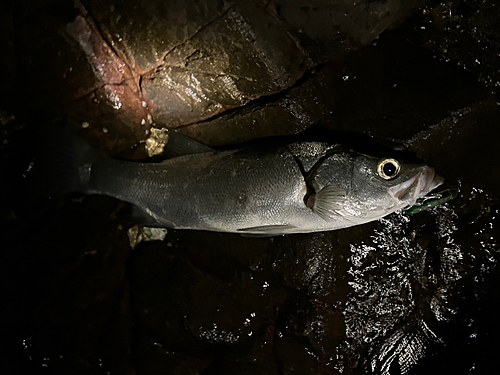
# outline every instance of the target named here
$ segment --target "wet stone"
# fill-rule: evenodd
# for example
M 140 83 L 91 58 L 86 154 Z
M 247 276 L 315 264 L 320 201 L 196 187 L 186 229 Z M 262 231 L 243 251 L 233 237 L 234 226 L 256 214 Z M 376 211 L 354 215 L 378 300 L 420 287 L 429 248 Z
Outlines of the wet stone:
M 274 315 L 274 304 L 287 294 L 274 287 L 262 289 L 264 283 L 261 277 L 248 270 L 240 270 L 237 263 L 223 261 L 213 265 L 217 268 L 225 265 L 225 273 L 239 276 L 231 277 L 231 284 L 221 280 L 208 265 L 218 259 L 217 252 L 207 252 L 194 247 L 196 254 L 190 254 L 189 241 L 179 242 L 169 234 L 165 241 L 171 241 L 169 247 L 168 242 L 158 243 L 146 246 L 141 245 L 136 249 L 133 275 L 132 279 L 135 298 L 134 305 L 139 318 L 138 323 L 144 332 L 154 332 L 152 337 L 162 351 L 171 352 L 191 357 L 203 358 L 212 356 L 214 352 L 221 353 L 227 352 L 229 366 L 244 372 L 245 367 L 253 366 L 252 354 L 243 349 L 256 341 Z M 148 365 L 141 356 L 140 360 L 141 367 Z M 243 300 L 239 299 L 243 292 L 247 297 Z M 175 254 L 183 254 L 188 257 L 184 259 Z M 260 300 L 267 301 L 263 304 L 255 303 Z M 269 300 L 276 301 L 268 305 Z M 170 322 L 165 326 L 165 319 Z M 165 271 L 160 274 L 159 270 Z
M 441 335 L 445 322 L 451 321 L 459 308 L 465 303 L 461 296 L 466 284 L 474 290 L 472 274 L 478 276 L 485 267 L 490 267 L 497 262 L 491 259 L 492 252 L 498 252 L 496 240 L 490 235 L 496 226 L 496 211 L 482 214 L 470 196 L 478 194 L 477 189 L 466 186 L 457 201 L 444 205 L 411 220 L 399 218 L 395 215 L 381 220 L 382 226 L 367 243 L 356 243 L 351 246 L 352 254 L 349 273 L 352 277 L 350 283 L 354 292 L 347 302 L 345 311 L 347 342 L 351 344 L 345 347 L 347 357 L 358 367 L 372 366 L 377 372 L 385 373 L 397 362 L 404 374 L 424 356 L 429 346 L 446 344 L 446 338 Z M 465 240 L 464 233 L 469 230 L 477 235 Z M 483 192 L 479 200 L 489 199 Z M 477 215 L 482 219 L 471 219 Z M 383 345 L 372 345 L 378 341 Z
M 496 125 L 500 124 L 500 117 L 496 100 L 494 96 L 489 96 L 488 98 L 452 112 L 438 123 L 419 133 L 407 141 L 406 145 L 420 157 L 425 159 L 439 170 L 445 170 L 449 179 L 459 179 L 468 183 L 483 187 L 487 193 L 498 196 L 498 186 L 500 186 L 500 176 L 497 171 L 489 166 L 500 164 L 500 155 L 496 150 L 496 146 L 500 140 L 500 128 Z M 434 150 L 431 155 L 430 150 Z
M 440 3 L 430 4 L 422 10 L 412 26 L 420 29 L 418 34 L 423 45 L 438 59 L 463 68 L 474 73 L 481 82 L 494 90 L 500 83 L 500 76 L 497 64 L 497 59 L 500 47 L 497 37 L 500 32 L 500 27 L 497 21 L 500 14 L 500 10 L 495 2 L 467 1 L 451 1 Z
M 99 367 L 127 373 L 131 367 L 130 357 L 126 353 L 131 341 L 128 305 L 129 291 L 125 282 L 126 262 L 128 256 L 126 231 L 116 220 L 115 213 L 119 211 L 121 204 L 115 200 L 101 197 L 92 197 L 79 202 L 52 202 L 41 207 L 30 206 L 29 211 L 24 212 L 17 206 L 17 223 L 29 220 L 39 224 L 15 243 L 15 260 L 23 264 L 23 268 L 32 270 L 29 274 L 15 276 L 9 272 L 1 272 L 20 285 L 27 283 L 31 285 L 22 298 L 15 293 L 8 297 L 9 303 L 21 304 L 31 311 L 29 322 L 22 323 L 23 318 L 11 320 L 12 327 L 24 332 L 23 324 L 30 324 L 30 334 L 23 337 L 26 345 L 23 353 L 29 360 L 25 371 L 23 365 L 15 366 L 28 373 L 47 367 L 49 371 L 82 374 Z M 51 251 L 36 254 L 26 251 L 37 246 L 41 246 Z M 15 353 L 16 343 L 13 336 L 7 347 Z
M 78 43 L 71 36 L 68 27 L 78 17 L 78 13 L 72 6 L 63 6 L 57 14 L 51 7 L 39 9 L 32 13 L 26 12 L 16 25 L 27 31 L 18 36 L 19 58 L 18 69 L 24 73 L 19 76 L 20 84 L 31 92 L 29 103 L 29 107 L 49 109 L 70 103 L 95 90 L 99 85 L 99 80 L 94 74 L 91 63 L 86 59 L 85 52 L 78 47 Z M 32 35 L 37 35 L 36 39 Z
M 128 61 L 134 70 L 142 74 L 152 70 L 162 63 L 163 58 L 174 49 L 188 41 L 205 27 L 220 18 L 230 6 L 230 4 L 220 0 L 161 1 L 151 1 L 141 4 L 131 0 L 118 3 L 114 1 L 103 1 L 83 0 L 83 6 L 101 27 L 107 40 L 124 60 Z
M 229 109 L 241 106 L 254 99 L 276 93 L 293 85 L 304 73 L 310 63 L 307 57 L 299 48 L 280 23 L 259 6 L 249 3 L 245 5 L 234 5 L 219 19 L 209 24 L 193 37 L 177 47 L 163 59 L 160 68 L 144 76 L 143 87 L 146 97 L 154 103 L 153 114 L 157 121 L 172 127 L 205 120 Z
M 475 77 L 466 71 L 436 60 L 421 46 L 415 43 L 409 43 L 405 38 L 405 32 L 388 31 L 377 43 L 354 52 L 345 60 L 342 71 L 332 89 L 332 93 L 335 100 L 335 122 L 325 125 L 338 130 L 360 132 L 395 144 L 402 143 L 416 134 L 439 122 L 451 112 L 465 107 L 478 98 L 488 97 L 489 93 L 482 85 L 478 83 Z
M 137 359 L 137 370 L 145 373 L 155 375 L 161 375 L 167 373 L 193 375 L 199 374 L 209 367 L 212 362 L 211 358 L 206 356 L 200 355 L 195 358 L 178 353 L 173 352 L 165 349 L 163 344 L 159 343 L 145 332 L 139 331 L 136 337 L 137 349 L 136 357 Z
M 369 44 L 376 40 L 383 31 L 400 22 L 413 13 L 424 1 L 415 0 L 402 2 L 394 1 L 371 1 L 367 0 L 355 1 L 337 1 L 333 2 L 294 0 L 277 0 L 270 2 L 269 7 L 273 7 L 277 15 L 287 23 L 295 32 L 302 45 L 308 50 L 315 61 L 323 61 L 329 59 L 337 59 L 358 48 L 363 45 Z
M 132 147 L 147 136 L 139 125 L 149 114 L 147 108 L 143 108 L 137 77 L 117 56 L 111 47 L 107 45 L 93 21 L 79 13 L 77 9 L 66 6 L 59 12 L 52 12 L 50 8 L 35 14 L 29 13 L 19 24 L 40 36 L 37 40 L 21 34 L 20 49 L 21 63 L 19 68 L 26 72 L 21 78 L 23 83 L 34 96 L 29 102 L 29 108 L 51 112 L 56 112 L 68 118 L 76 128 L 80 128 L 83 121 L 91 124 L 91 142 L 100 148 L 115 154 Z M 110 132 L 110 136 L 96 133 L 95 124 L 100 129 L 107 128 Z
M 299 133 L 319 123 L 328 123 L 330 119 L 330 114 L 328 110 L 332 105 L 331 95 L 329 88 L 335 77 L 335 67 L 329 65 L 318 70 L 306 79 L 302 80 L 279 96 L 273 95 L 251 103 L 244 107 L 229 111 L 212 119 L 180 128 L 182 133 L 211 146 L 221 146 L 233 143 L 238 143 L 262 137 L 295 134 Z

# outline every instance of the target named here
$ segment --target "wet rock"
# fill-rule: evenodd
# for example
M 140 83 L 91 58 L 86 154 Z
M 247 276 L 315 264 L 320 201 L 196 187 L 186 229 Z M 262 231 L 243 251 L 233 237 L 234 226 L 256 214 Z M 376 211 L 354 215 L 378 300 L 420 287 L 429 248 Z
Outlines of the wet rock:
M 296 0 L 290 1 L 274 0 L 267 5 L 272 6 L 279 17 L 294 30 L 295 34 L 302 44 L 311 54 L 316 62 L 332 58 L 336 59 L 364 45 L 370 44 L 377 39 L 382 32 L 397 25 L 414 12 L 424 2 L 416 0 L 403 2 L 395 1 L 346 1 L 326 2 L 319 0 L 312 1 Z
M 209 367 L 212 361 L 210 357 L 193 358 L 193 356 L 187 356 L 163 348 L 163 344 L 156 341 L 145 332 L 139 331 L 135 336 L 136 350 L 135 355 L 138 366 L 138 370 L 142 373 L 154 375 L 159 375 L 167 373 L 171 374 L 188 375 L 196 375 L 201 373 Z
M 500 186 L 500 174 L 490 165 L 500 165 L 500 156 L 495 147 L 500 141 L 500 130 L 498 126 L 500 119 L 497 102 L 493 96 L 485 100 L 475 103 L 470 106 L 454 111 L 440 122 L 417 134 L 405 143 L 407 147 L 440 171 L 445 171 L 450 182 L 458 184 L 457 180 L 463 181 L 484 190 L 489 194 L 498 197 L 498 186 Z
M 65 32 L 67 25 L 76 19 L 78 12 L 71 6 L 64 6 L 59 8 L 57 12 L 52 7 L 36 9 L 32 12 L 26 12 L 21 19 L 17 20 L 16 27 L 24 29 L 27 33 L 18 33 L 16 43 L 19 49 L 17 62 L 19 70 L 23 72 L 20 76 L 20 83 L 32 93 L 31 97 L 26 106 L 33 108 L 51 108 L 69 103 L 91 92 L 99 87 L 99 80 L 95 76 L 91 65 L 86 59 L 85 54 L 71 36 Z M 81 20 L 80 24 L 85 24 L 85 20 Z M 87 39 L 91 36 L 89 31 Z M 21 92 L 18 97 L 23 97 Z
M 329 89 L 336 71 L 336 66 L 326 66 L 300 82 L 295 86 L 279 95 L 273 95 L 248 105 L 243 108 L 236 109 L 225 113 L 212 119 L 187 126 L 180 129 L 182 133 L 211 146 L 219 146 L 246 141 L 261 137 L 295 134 L 299 133 L 318 123 L 327 122 L 330 118 L 330 109 L 333 105 Z
M 475 74 L 480 81 L 494 90 L 500 85 L 500 75 L 497 60 L 500 49 L 499 37 L 500 33 L 500 26 L 498 22 L 500 11 L 497 3 L 473 0 L 465 1 L 450 1 L 439 3 L 432 2 L 421 10 L 421 16 L 416 19 L 414 27 L 419 27 L 418 36 L 423 45 L 431 51 L 439 59 L 460 67 Z
M 13 341 L 7 342 L 5 350 L 15 354 L 22 337 L 24 344 L 24 354 L 31 358 L 27 372 L 35 373 L 42 369 L 57 373 L 70 372 L 83 375 L 96 368 L 113 369 L 125 374 L 132 373 L 131 359 L 128 354 L 131 343 L 128 302 L 129 292 L 125 278 L 128 243 L 126 231 L 113 217 L 121 205 L 115 200 L 100 197 L 85 199 L 82 203 L 54 204 L 35 208 L 30 205 L 30 212 L 23 212 L 17 207 L 17 226 L 27 221 L 31 227 L 29 232 L 12 231 L 12 237 L 8 243 L 14 251 L 9 257 L 9 264 L 22 266 L 23 272 L 18 274 L 5 270 L 1 276 L 18 286 L 5 301 L 10 306 L 24 306 L 27 315 L 18 316 L 14 308 L 7 310 L 9 324 L 13 327 L 8 336 Z M 37 252 L 31 252 L 36 247 L 45 250 Z M 2 325 L 2 333 L 7 332 Z
M 90 15 L 100 27 L 107 41 L 124 61 L 128 61 L 132 69 L 140 74 L 152 71 L 163 64 L 163 60 L 169 53 L 190 40 L 204 28 L 220 18 L 232 4 L 218 0 L 201 1 L 197 0 L 181 1 L 151 1 L 144 3 L 139 3 L 130 0 L 118 3 L 111 1 L 101 1 L 83 0 L 83 5 Z
M 23 71 L 22 80 L 34 95 L 29 107 L 49 109 L 55 113 L 67 115 L 76 127 L 88 123 L 88 137 L 92 143 L 112 154 L 124 152 L 148 137 L 149 127 L 153 121 L 170 128 L 200 123 L 195 132 L 200 133 L 199 127 L 210 122 L 210 129 L 223 127 L 227 138 L 218 142 L 237 142 L 255 136 L 298 132 L 317 123 L 331 108 L 331 102 L 318 98 L 315 92 L 318 81 L 329 91 L 332 81 L 319 76 L 319 80 L 290 90 L 298 81 L 310 79 L 314 74 L 304 75 L 320 63 L 333 60 L 338 61 L 348 52 L 372 41 L 384 30 L 398 23 L 413 10 L 418 2 L 409 2 L 402 6 L 397 2 L 362 2 L 356 5 L 345 3 L 335 5 L 270 2 L 227 3 L 215 0 L 207 2 L 150 2 L 140 6 L 134 0 L 116 4 L 111 1 L 99 2 L 90 0 L 71 4 L 52 3 L 21 7 L 18 11 L 24 13 L 15 27 L 27 30 L 19 36 L 19 71 Z M 278 129 L 270 124 L 282 123 Z M 247 133 L 236 138 L 235 133 Z
M 295 83 L 311 65 L 307 56 L 290 36 L 278 21 L 257 4 L 248 3 L 234 5 L 218 19 L 201 28 L 197 34 L 177 46 L 165 56 L 160 67 L 150 74 L 144 76 L 142 87 L 148 100 L 154 103 L 153 117 L 159 122 L 171 127 L 205 120 L 229 109 L 242 106 L 252 100 L 282 91 Z
M 309 299 L 305 295 L 297 294 L 286 301 L 280 312 L 277 321 L 277 333 L 275 337 L 275 354 L 283 364 L 283 369 L 287 374 L 296 371 L 303 373 L 316 373 L 335 374 L 344 370 L 344 365 L 338 361 L 341 355 L 337 350 L 338 345 L 345 339 L 345 328 L 340 310 L 335 309 L 331 304 L 315 299 Z
M 286 337 L 279 340 L 276 349 L 276 356 L 281 359 L 282 357 L 286 362 L 286 366 L 282 373 L 286 374 L 292 374 L 296 371 L 298 373 L 318 373 L 318 365 L 317 360 L 312 352 L 295 340 Z
M 287 252 L 275 254 L 275 271 L 282 275 L 284 284 L 294 289 L 301 290 L 309 295 L 329 303 L 333 306 L 339 306 L 345 299 L 347 292 L 347 284 L 344 273 L 346 269 L 345 258 L 349 252 L 339 252 L 337 236 L 326 236 L 322 233 L 311 236 L 296 236 L 291 239 L 282 239 L 277 248 L 287 248 Z
M 56 112 L 60 115 L 66 114 L 75 127 L 80 127 L 82 123 L 88 124 L 91 142 L 103 149 L 116 153 L 133 146 L 146 137 L 148 109 L 143 106 L 137 77 L 116 55 L 100 34 L 95 24 L 80 11 L 66 5 L 57 8 L 57 12 L 52 8 L 45 8 L 25 16 L 18 26 L 26 28 L 26 33 L 20 34 L 20 64 L 19 69 L 23 71 L 22 80 L 24 85 L 32 94 L 28 107 L 40 111 Z
M 394 216 L 381 220 L 382 226 L 371 238 L 351 245 L 352 255 L 350 261 L 352 265 L 349 271 L 353 278 L 350 282 L 354 292 L 346 303 L 345 315 L 347 339 L 345 349 L 352 366 L 353 359 L 359 368 L 371 368 L 375 372 L 385 374 L 392 373 L 393 368 L 399 368 L 402 374 L 411 373 L 410 368 L 426 355 L 427 348 L 448 343 L 449 338 L 443 335 L 446 330 L 446 323 L 456 319 L 457 312 L 467 301 L 463 294 L 476 289 L 479 275 L 496 263 L 493 254 L 498 252 L 496 239 L 491 236 L 497 224 L 495 208 L 477 207 L 480 201 L 487 205 L 489 197 L 468 185 L 457 200 L 412 219 Z M 464 233 L 469 230 L 477 235 L 471 236 Z
M 198 358 L 204 364 L 212 363 L 214 356 L 221 356 L 225 358 L 223 366 L 228 369 L 226 373 L 249 373 L 245 369 L 252 368 L 255 356 L 262 358 L 271 355 L 262 342 L 273 338 L 273 320 L 276 305 L 288 293 L 273 286 L 264 286 L 263 278 L 254 272 L 243 268 L 236 262 L 220 256 L 216 248 L 209 246 L 205 249 L 193 246 L 193 242 L 181 234 L 183 241 L 176 240 L 169 233 L 165 242 L 137 248 L 133 270 L 133 282 L 135 314 L 141 331 L 147 332 L 161 350 L 179 356 L 178 361 L 163 368 L 163 371 L 171 371 L 182 363 L 182 357 Z M 148 365 L 145 356 L 138 359 L 141 368 Z M 257 366 L 263 370 L 266 366 L 260 361 Z M 264 333 L 270 327 L 270 336 Z M 248 351 L 252 346 L 256 349 Z M 215 367 L 222 366 L 220 362 Z
M 334 115 L 335 122 L 326 126 L 339 130 L 364 133 L 381 140 L 385 140 L 396 143 L 402 143 L 420 131 L 438 123 L 452 111 L 458 110 L 469 105 L 478 98 L 486 97 L 490 94 L 483 86 L 479 84 L 474 76 L 460 69 L 438 61 L 425 51 L 418 43 L 407 40 L 405 29 L 397 32 L 388 32 L 373 46 L 365 47 L 346 58 L 342 72 L 332 90 L 336 105 Z

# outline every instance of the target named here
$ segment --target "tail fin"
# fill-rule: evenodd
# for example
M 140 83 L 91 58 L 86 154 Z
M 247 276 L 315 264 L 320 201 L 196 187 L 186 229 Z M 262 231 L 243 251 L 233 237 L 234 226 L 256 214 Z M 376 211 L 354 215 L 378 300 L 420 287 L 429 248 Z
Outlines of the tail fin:
M 87 143 L 84 139 L 66 126 L 54 126 L 39 135 L 34 159 L 32 163 L 28 183 L 28 191 L 31 196 L 36 197 L 50 197 L 75 192 L 84 193 L 89 190 L 90 176 L 92 165 L 98 160 L 106 157 Z

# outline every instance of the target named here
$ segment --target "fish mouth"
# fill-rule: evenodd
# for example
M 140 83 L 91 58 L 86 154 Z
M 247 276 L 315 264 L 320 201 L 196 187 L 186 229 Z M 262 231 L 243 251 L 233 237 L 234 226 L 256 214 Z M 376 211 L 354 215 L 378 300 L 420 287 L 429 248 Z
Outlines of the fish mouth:
M 410 204 L 412 204 L 418 199 L 425 196 L 428 193 L 444 183 L 444 178 L 436 173 L 433 167 L 424 166 L 420 172 L 413 177 L 399 184 L 389 188 L 390 195 L 401 201 L 406 201 Z

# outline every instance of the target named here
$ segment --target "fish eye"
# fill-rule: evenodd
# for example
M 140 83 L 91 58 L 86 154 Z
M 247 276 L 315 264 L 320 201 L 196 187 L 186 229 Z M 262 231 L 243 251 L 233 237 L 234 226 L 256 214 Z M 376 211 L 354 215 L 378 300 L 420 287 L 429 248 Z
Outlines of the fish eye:
M 393 179 L 399 175 L 401 168 L 400 164 L 397 160 L 387 158 L 389 159 L 383 159 L 379 162 L 377 167 L 377 171 L 380 177 L 387 180 Z

